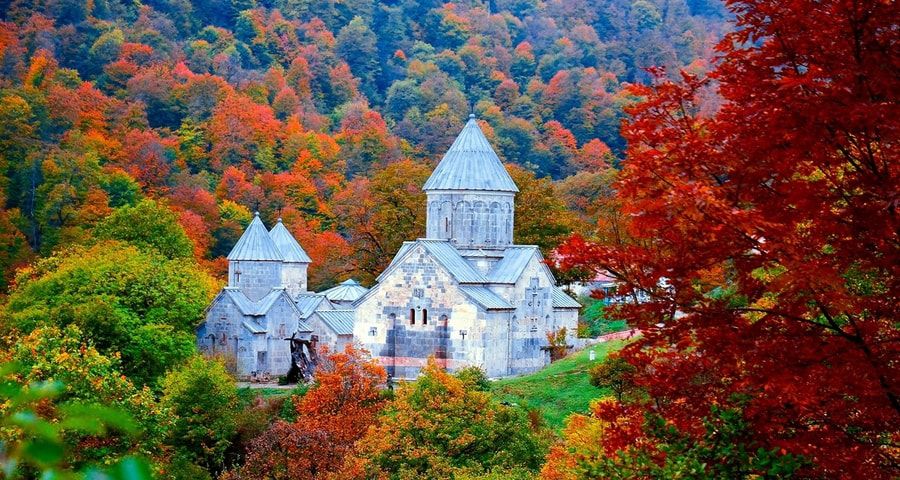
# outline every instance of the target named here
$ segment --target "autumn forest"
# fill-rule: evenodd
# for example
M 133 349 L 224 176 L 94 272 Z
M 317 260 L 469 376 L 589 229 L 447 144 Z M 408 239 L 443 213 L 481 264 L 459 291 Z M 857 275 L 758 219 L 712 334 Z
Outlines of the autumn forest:
M 837 478 L 891 479 L 900 476 L 900 34 L 900 6 L 891 1 L 661 0 L 329 0 L 0 0 L 0 478 L 347 479 L 455 478 L 489 480 Z M 422 186 L 471 113 L 518 185 L 514 236 L 517 244 L 538 245 L 561 287 L 609 277 L 616 289 L 584 296 L 578 336 L 591 338 L 616 328 L 640 332 L 596 361 L 573 368 L 590 407 L 568 411 L 563 426 L 548 425 L 545 405 L 501 401 L 500 387 L 475 366 L 449 373 L 431 361 L 416 381 L 394 386 L 365 350 L 323 351 L 314 383 L 284 390 L 237 388 L 227 362 L 198 354 L 194 332 L 228 272 L 227 255 L 257 211 L 268 226 L 280 219 L 311 257 L 309 290 L 320 291 L 352 277 L 368 287 L 388 265 L 403 242 L 425 235 L 426 203 Z

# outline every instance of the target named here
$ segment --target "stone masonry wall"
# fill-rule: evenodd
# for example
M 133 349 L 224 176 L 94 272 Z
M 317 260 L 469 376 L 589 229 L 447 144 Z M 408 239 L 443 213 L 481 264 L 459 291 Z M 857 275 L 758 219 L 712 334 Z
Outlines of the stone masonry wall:
M 485 342 L 483 334 L 487 314 L 473 305 L 458 289 L 453 278 L 420 246 L 416 246 L 402 263 L 393 268 L 355 310 L 354 338 L 382 362 L 390 374 L 397 378 L 414 378 L 431 355 L 451 370 L 468 365 L 487 367 L 484 363 Z
M 281 268 L 281 284 L 287 289 L 290 296 L 294 298 L 301 293 L 306 293 L 308 288 L 307 279 L 307 274 L 308 264 L 302 263 L 291 263 L 285 262 Z
M 257 301 L 270 292 L 272 288 L 280 286 L 282 281 L 282 262 L 268 261 L 230 261 L 229 266 L 228 286 L 241 288 L 248 298 L 253 301 Z
M 426 238 L 450 240 L 457 248 L 502 248 L 512 243 L 514 223 L 514 197 L 512 193 L 495 193 L 456 191 L 433 191 L 428 193 L 426 232 Z

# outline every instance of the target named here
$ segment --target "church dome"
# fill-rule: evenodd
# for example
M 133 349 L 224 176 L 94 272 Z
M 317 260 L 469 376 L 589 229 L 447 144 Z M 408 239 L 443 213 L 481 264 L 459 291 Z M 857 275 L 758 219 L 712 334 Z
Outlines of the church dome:
M 284 225 L 280 217 L 276 224 L 269 233 L 270 237 L 275 244 L 278 250 L 281 254 L 285 262 L 298 263 L 311 263 L 311 259 Z
M 514 182 L 480 128 L 473 114 L 425 184 L 422 190 L 465 190 L 507 192 L 519 192 Z

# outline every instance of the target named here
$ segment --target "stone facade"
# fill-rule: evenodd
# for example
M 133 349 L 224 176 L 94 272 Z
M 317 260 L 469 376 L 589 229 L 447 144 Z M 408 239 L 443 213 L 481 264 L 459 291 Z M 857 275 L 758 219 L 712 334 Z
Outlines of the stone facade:
M 579 305 L 558 288 L 537 247 L 513 245 L 515 185 L 473 119 L 468 123 L 426 184 L 427 202 L 426 238 L 404 244 L 389 267 L 378 278 L 376 284 L 354 304 L 354 337 L 397 378 L 414 379 L 431 356 L 451 371 L 467 366 L 480 366 L 490 377 L 501 377 L 536 371 L 549 363 L 547 334 L 566 327 L 571 345 L 575 342 Z
M 270 292 L 273 286 L 281 286 L 282 262 L 278 261 L 258 261 L 254 260 L 240 261 L 229 261 L 229 278 L 228 285 L 240 289 L 251 301 L 258 301 Z
M 504 192 L 491 194 L 475 191 L 430 191 L 427 195 L 428 204 L 426 230 L 426 238 L 451 240 L 460 249 L 499 248 L 512 244 L 514 222 L 514 194 Z
M 223 291 L 216 298 L 207 313 L 207 320 L 197 330 L 198 346 L 203 353 L 223 356 L 234 362 L 233 369 L 242 377 L 265 373 L 277 375 L 286 373 L 290 366 L 291 361 L 289 344 L 285 340 L 295 333 L 299 333 L 298 337 L 309 338 L 310 331 L 301 332 L 299 312 L 283 289 L 264 315 L 249 315 L 242 311 L 240 303 L 232 298 L 232 295 L 240 295 L 241 291 L 231 292 Z

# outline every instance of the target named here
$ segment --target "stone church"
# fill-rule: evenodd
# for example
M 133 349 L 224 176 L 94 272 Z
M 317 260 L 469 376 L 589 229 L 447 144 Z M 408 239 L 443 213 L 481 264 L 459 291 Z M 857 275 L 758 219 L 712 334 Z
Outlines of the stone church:
M 535 371 L 549 364 L 546 333 L 566 327 L 571 345 L 576 334 L 579 304 L 559 288 L 537 246 L 513 245 L 514 199 L 518 189 L 481 130 L 473 115 L 423 187 L 427 197 L 426 237 L 405 243 L 371 289 L 354 303 L 354 338 L 380 360 L 394 378 L 415 378 L 431 355 L 451 370 L 470 365 L 482 366 L 490 377 L 502 377 Z
M 216 296 L 196 334 L 200 350 L 233 358 L 238 375 L 245 378 L 256 374 L 283 375 L 290 368 L 291 359 L 288 338 L 316 339 L 335 349 L 352 342 L 361 345 L 386 367 L 389 374 L 398 379 L 414 379 L 431 355 L 451 371 L 471 364 L 483 368 L 490 377 L 502 377 L 535 371 L 549 363 L 546 334 L 566 327 L 570 344 L 574 343 L 580 304 L 560 289 L 536 246 L 513 245 L 514 201 L 518 189 L 472 115 L 423 188 L 427 198 L 426 237 L 404 243 L 388 267 L 368 290 L 351 280 L 320 294 L 307 292 L 307 269 L 312 261 L 280 221 L 269 232 L 257 215 L 229 254 L 228 285 Z

